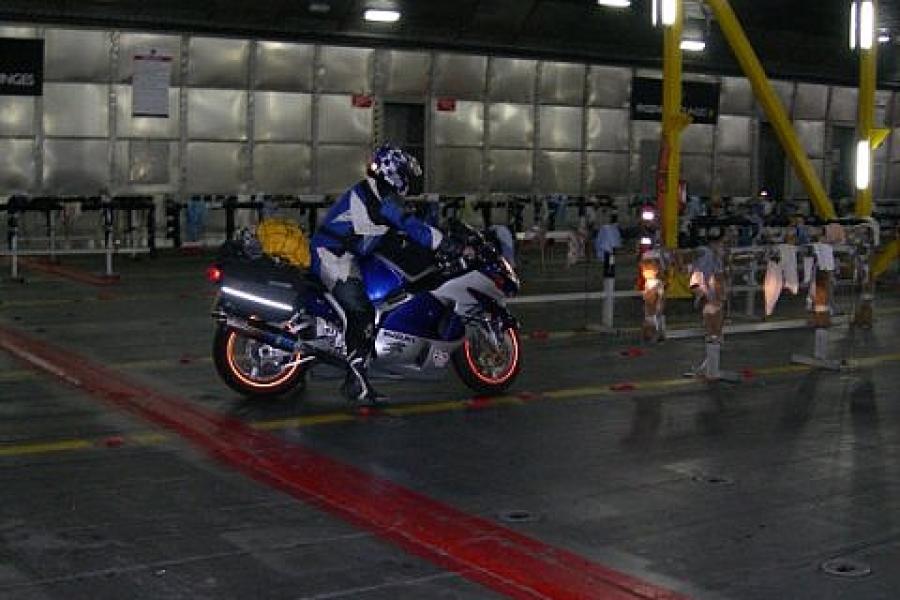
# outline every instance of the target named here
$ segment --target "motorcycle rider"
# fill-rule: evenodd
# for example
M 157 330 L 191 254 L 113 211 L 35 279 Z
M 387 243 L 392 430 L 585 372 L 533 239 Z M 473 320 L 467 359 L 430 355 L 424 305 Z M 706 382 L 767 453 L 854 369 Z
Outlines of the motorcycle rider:
M 368 164 L 365 178 L 350 188 L 338 198 L 311 239 L 312 269 L 343 309 L 345 324 L 344 332 L 347 355 L 347 374 L 342 390 L 349 400 L 374 404 L 387 400 L 372 387 L 367 374 L 368 363 L 373 354 L 375 337 L 375 310 L 367 295 L 357 257 L 369 255 L 390 230 L 401 231 L 411 240 L 426 248 L 448 254 L 455 254 L 461 249 L 457 242 L 405 211 L 402 202 L 415 178 L 421 177 L 422 171 L 416 159 L 398 147 L 386 143 L 374 151 Z

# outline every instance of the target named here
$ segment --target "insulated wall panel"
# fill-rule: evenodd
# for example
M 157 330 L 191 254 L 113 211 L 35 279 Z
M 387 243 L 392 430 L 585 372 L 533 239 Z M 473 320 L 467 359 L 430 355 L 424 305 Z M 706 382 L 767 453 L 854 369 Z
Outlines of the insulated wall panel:
M 809 197 L 804 187 L 799 179 L 796 175 L 794 169 L 788 165 L 789 179 L 790 181 L 788 189 L 791 196 L 798 198 Z M 823 169 L 824 163 L 823 159 L 810 159 L 814 171 L 821 181 L 823 177 Z
M 61 140 L 49 139 L 44 142 L 43 171 L 43 192 L 62 195 L 79 194 L 96 194 L 109 185 L 108 158 L 108 142 L 104 140 Z
M 459 98 L 477 99 L 482 97 L 484 89 L 487 61 L 485 56 L 441 53 L 436 56 L 433 87 L 435 95 Z
M 799 83 L 797 87 L 796 105 L 794 112 L 795 118 L 802 119 L 824 120 L 827 114 L 828 92 L 828 87 L 823 85 L 803 83 Z
M 581 192 L 581 152 L 541 151 L 538 158 L 537 182 L 539 190 L 544 193 L 559 193 L 576 194 Z
M 35 165 L 32 140 L 24 139 L 0 139 L 0 193 L 26 192 L 31 190 L 35 177 Z
M 477 191 L 480 187 L 483 163 L 481 150 L 476 148 L 438 148 L 435 153 L 435 158 L 432 162 L 434 171 L 434 181 L 431 190 L 441 193 L 464 193 Z
M 256 60 L 254 78 L 255 89 L 266 90 L 305 91 L 312 91 L 315 46 L 311 45 L 269 41 L 261 41 L 256 44 Z
M 717 153 L 722 154 L 734 154 L 749 155 L 751 152 L 751 141 L 750 130 L 751 118 L 742 116 L 720 115 L 717 130 Z
M 253 158 L 254 166 L 254 178 L 257 189 L 270 193 L 296 194 L 310 191 L 311 179 L 311 147 L 306 144 L 264 144 L 255 145 Z
M 340 47 L 323 46 L 321 50 L 321 65 L 319 73 L 319 89 L 324 92 L 369 93 L 372 89 L 371 81 L 373 49 Z
M 484 105 L 480 102 L 458 101 L 454 111 L 439 111 L 435 110 L 433 118 L 433 129 L 435 137 L 435 142 L 439 145 L 459 145 L 470 146 L 481 145 L 483 141 L 484 117 Z
M 629 135 L 629 111 L 618 109 L 592 108 L 588 110 L 588 138 L 587 145 L 589 150 L 627 150 Z
M 427 92 L 430 66 L 430 55 L 422 52 L 392 50 L 384 52 L 385 70 L 386 74 L 384 92 L 387 96 L 424 98 Z
M 118 182 L 117 188 L 121 191 L 150 190 L 170 191 L 176 189 L 180 172 L 179 145 L 177 141 L 155 140 L 131 140 L 116 142 L 115 149 L 114 181 Z
M 164 35 L 137 33 L 121 33 L 119 40 L 119 56 L 118 81 L 131 81 L 134 70 L 133 60 L 135 55 L 147 54 L 155 50 L 158 55 L 173 57 L 171 73 L 171 85 L 178 85 L 180 81 L 181 37 L 173 35 Z
M 708 154 L 712 152 L 714 132 L 714 126 L 705 124 L 692 124 L 683 130 L 681 138 L 681 147 L 683 153 L 701 153 Z
M 319 146 L 317 168 L 318 192 L 325 193 L 341 193 L 364 177 L 366 167 L 371 151 L 369 146 L 328 146 Z
M 190 138 L 216 140 L 246 140 L 246 125 L 247 93 L 241 90 L 199 89 L 188 89 L 188 134 Z
M 194 86 L 203 87 L 236 88 L 247 89 L 248 62 L 250 47 L 249 40 L 218 38 L 192 37 L 190 41 L 189 84 Z
M 111 49 L 110 36 L 108 32 L 96 30 L 62 29 L 47 29 L 45 36 L 45 69 L 44 76 L 46 80 L 105 82 L 110 80 L 110 53 Z
M 490 78 L 490 97 L 495 100 L 526 102 L 532 101 L 534 94 L 536 61 L 532 60 L 507 58 L 495 58 L 492 62 L 492 72 Z
M 615 108 L 620 108 L 628 105 L 630 96 L 631 78 L 631 70 L 627 68 L 615 67 L 591 66 L 589 74 L 589 104 L 593 106 L 599 106 Z
M 745 78 L 723 77 L 721 82 L 720 103 L 720 113 L 724 114 L 745 115 L 751 115 L 754 111 L 755 102 L 750 82 Z
M 890 144 L 891 152 L 891 161 L 900 161 L 900 127 L 895 127 L 890 135 L 891 137 L 885 141 L 885 144 Z
M 770 80 L 771 85 L 779 99 L 787 115 L 790 116 L 792 113 L 794 98 L 794 85 L 792 82 L 777 80 Z M 761 105 L 759 109 L 759 114 L 764 114 Z
M 531 146 L 533 142 L 533 106 L 524 104 L 495 103 L 490 105 L 489 111 L 490 117 L 490 131 L 491 145 L 495 147 L 522 148 Z
M 373 108 L 358 108 L 353 106 L 351 96 L 343 95 L 322 95 L 319 101 L 318 132 L 320 140 L 324 142 L 355 144 L 368 144 L 372 141 Z
M 500 192 L 527 192 L 531 190 L 532 182 L 532 152 L 528 150 L 491 150 L 490 155 L 490 164 L 489 168 L 490 176 L 490 190 Z
M 281 92 L 256 92 L 254 96 L 254 135 L 256 140 L 271 141 L 307 141 L 311 139 L 311 98 L 309 94 Z
M 542 103 L 549 103 L 579 105 L 583 104 L 584 90 L 585 65 L 574 63 L 544 62 L 541 68 L 540 97 Z
M 858 94 L 856 88 L 842 87 L 833 87 L 829 117 L 833 120 L 844 121 L 851 121 L 855 122 L 857 118 L 857 98 Z
M 0 96 L 0 135 L 32 135 L 34 131 L 34 124 L 35 98 L 28 96 Z
M 583 112 L 581 108 L 557 106 L 540 106 L 540 146 L 544 148 L 567 149 L 579 149 L 582 145 L 582 130 Z
M 108 86 L 104 84 L 59 84 L 44 84 L 44 108 L 43 123 L 45 133 L 49 136 L 104 137 L 108 136 Z
M 132 87 L 128 85 L 116 85 L 117 136 L 121 138 L 137 137 L 148 138 L 167 138 L 174 139 L 179 137 L 179 126 L 180 122 L 179 103 L 180 88 L 174 87 L 168 90 L 169 105 L 167 118 L 149 117 L 132 117 Z
M 794 121 L 794 127 L 798 137 L 808 156 L 813 157 L 822 157 L 824 152 L 824 145 L 825 123 L 821 121 L 801 121 Z
M 13 38 L 37 38 L 41 37 L 37 29 L 33 27 L 22 27 L 18 26 L 2 25 L 0 28 L 0 37 Z
M 588 156 L 586 179 L 587 185 L 587 193 L 617 194 L 628 192 L 628 157 L 627 153 L 591 152 Z
M 751 162 L 750 157 L 726 156 L 718 156 L 717 161 L 716 181 L 718 193 L 727 196 L 750 196 L 753 192 Z
M 875 127 L 890 127 L 890 106 L 892 93 L 886 90 L 877 90 L 875 98 L 874 121 Z
M 900 197 L 900 162 L 891 163 L 890 169 L 889 184 L 886 191 L 886 197 Z
M 186 185 L 188 193 L 233 193 L 239 189 L 246 169 L 246 153 L 244 145 L 240 143 L 200 142 L 192 142 L 187 145 L 186 153 L 186 162 L 187 178 Z
M 661 133 L 661 125 L 659 122 L 638 120 L 632 122 L 632 152 L 640 152 L 643 141 L 653 141 L 658 143 Z
M 681 168 L 681 178 L 687 182 L 688 193 L 709 196 L 711 193 L 712 167 L 712 160 L 710 156 L 704 155 L 690 155 L 686 154 L 682 155 Z

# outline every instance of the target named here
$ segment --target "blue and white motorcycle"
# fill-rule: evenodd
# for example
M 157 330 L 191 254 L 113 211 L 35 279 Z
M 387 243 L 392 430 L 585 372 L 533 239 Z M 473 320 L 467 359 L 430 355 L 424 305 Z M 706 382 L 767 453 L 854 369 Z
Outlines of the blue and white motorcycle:
M 451 363 L 465 385 L 482 394 L 498 394 L 510 387 L 521 369 L 521 347 L 518 321 L 506 310 L 505 299 L 519 292 L 520 284 L 517 274 L 492 241 L 470 227 L 456 223 L 451 233 L 464 241 L 467 251 L 459 257 L 438 256 L 398 234 L 385 237 L 374 253 L 359 260 L 369 298 L 377 309 L 375 352 L 370 368 L 372 376 L 430 380 L 442 377 Z M 219 286 L 213 313 L 217 325 L 213 347 L 214 364 L 225 383 L 243 395 L 254 397 L 277 396 L 303 385 L 307 373 L 321 363 L 341 368 L 345 365 L 344 324 L 340 305 L 312 275 L 264 257 L 252 259 L 245 256 L 236 242 L 225 245 L 217 263 L 208 269 L 208 278 Z

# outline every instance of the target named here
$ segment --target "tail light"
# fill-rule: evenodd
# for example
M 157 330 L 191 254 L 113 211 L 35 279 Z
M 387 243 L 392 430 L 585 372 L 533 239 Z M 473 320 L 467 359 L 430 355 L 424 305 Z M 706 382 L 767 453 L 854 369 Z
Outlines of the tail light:
M 206 279 L 212 283 L 220 283 L 223 275 L 222 270 L 218 266 L 214 265 L 210 265 L 206 270 Z

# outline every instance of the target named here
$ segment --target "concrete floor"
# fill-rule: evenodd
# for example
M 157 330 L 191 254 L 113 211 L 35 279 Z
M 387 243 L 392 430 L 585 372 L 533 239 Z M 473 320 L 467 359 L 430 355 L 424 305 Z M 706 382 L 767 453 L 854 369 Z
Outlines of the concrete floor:
M 154 260 L 120 261 L 121 284 L 97 287 L 34 272 L 25 284 L 0 280 L 0 328 L 39 339 L 133 382 L 147 393 L 175 397 L 212 414 L 233 417 L 271 435 L 283 448 L 304 448 L 489 523 L 646 583 L 620 597 L 665 597 L 660 588 L 691 598 L 896 599 L 900 593 L 900 374 L 898 291 L 884 291 L 874 332 L 831 331 L 831 352 L 849 364 L 841 373 L 816 372 L 789 364 L 792 352 L 812 351 L 813 332 L 801 330 L 729 337 L 723 352 L 723 366 L 743 373 L 743 383 L 706 385 L 680 377 L 703 352 L 699 340 L 680 340 L 629 352 L 636 342 L 628 336 L 583 335 L 526 341 L 524 371 L 511 394 L 495 401 L 475 399 L 451 374 L 444 383 L 391 382 L 381 385 L 392 397 L 392 408 L 375 415 L 347 410 L 332 379 L 313 378 L 305 391 L 279 401 L 250 402 L 236 396 L 218 380 L 209 358 L 212 330 L 203 258 L 168 255 Z M 66 598 L 451 598 L 534 597 L 479 583 L 478 565 L 456 570 L 394 543 L 391 532 L 351 520 L 232 467 L 225 456 L 206 453 L 175 424 L 164 427 L 102 401 L 89 385 L 76 386 L 0 349 L 0 597 L 13 599 Z M 529 307 L 526 329 L 574 330 L 592 315 L 553 306 Z M 821 563 L 834 558 L 855 560 L 872 571 L 864 577 L 840 577 L 824 573 Z M 561 289 L 561 275 L 531 274 L 531 293 Z M 614 597 L 598 587 L 592 595 L 548 594 L 544 597 Z M 504 520 L 512 510 L 525 518 Z

